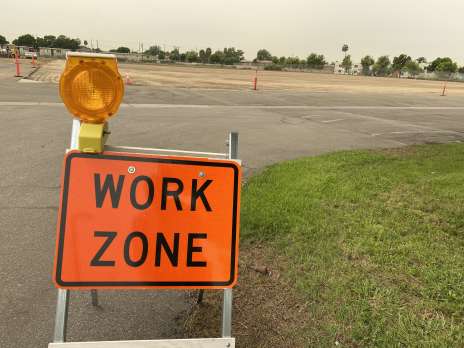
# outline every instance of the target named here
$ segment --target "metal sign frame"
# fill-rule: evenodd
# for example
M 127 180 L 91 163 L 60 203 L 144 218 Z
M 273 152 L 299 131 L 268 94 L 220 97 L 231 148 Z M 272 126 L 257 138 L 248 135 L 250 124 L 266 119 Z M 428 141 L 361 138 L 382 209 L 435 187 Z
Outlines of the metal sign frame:
M 114 146 L 106 145 L 104 150 L 132 153 L 165 154 L 172 154 L 187 155 L 199 157 L 205 157 L 229 159 L 238 161 L 238 132 L 230 132 L 228 140 L 228 153 L 218 153 L 191 151 L 168 149 L 129 147 L 125 146 Z M 67 327 L 70 291 L 65 289 L 58 289 L 53 343 L 62 343 L 66 342 Z M 223 292 L 222 317 L 222 338 L 231 338 L 232 328 L 232 303 L 233 297 L 232 288 L 225 288 Z M 80 126 L 81 122 L 77 119 L 73 119 L 70 144 L 70 148 L 68 151 L 78 149 L 78 143 Z M 98 295 L 97 290 L 90 290 L 92 306 L 98 306 Z M 203 290 L 199 290 L 197 304 L 202 301 L 204 292 Z

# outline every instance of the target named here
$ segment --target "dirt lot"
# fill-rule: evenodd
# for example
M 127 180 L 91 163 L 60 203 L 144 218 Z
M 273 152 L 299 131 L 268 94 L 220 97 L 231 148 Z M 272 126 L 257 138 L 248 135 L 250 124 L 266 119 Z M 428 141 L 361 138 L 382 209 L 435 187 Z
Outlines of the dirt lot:
M 444 82 L 389 78 L 375 78 L 371 77 L 308 73 L 288 72 L 258 71 L 258 88 L 268 90 L 288 90 L 322 92 L 380 93 L 402 93 L 437 94 L 441 93 Z M 223 89 L 251 89 L 255 71 L 251 70 L 197 67 L 193 66 L 141 64 L 120 64 L 120 70 L 124 78 L 129 77 L 132 83 L 139 85 L 166 87 L 175 87 Z M 52 61 L 45 61 L 40 69 L 30 78 L 39 81 L 58 83 L 59 77 L 64 65 L 64 60 L 56 60 Z M 447 87 L 450 93 L 464 95 L 464 83 L 449 83 Z

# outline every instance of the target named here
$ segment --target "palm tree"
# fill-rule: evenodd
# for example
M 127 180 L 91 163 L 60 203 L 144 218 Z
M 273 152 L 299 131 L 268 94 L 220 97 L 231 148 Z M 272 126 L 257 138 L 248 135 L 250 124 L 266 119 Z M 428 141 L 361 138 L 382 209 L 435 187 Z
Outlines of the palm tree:
M 344 52 L 346 58 L 347 52 L 349 49 L 349 48 L 348 44 L 344 44 L 342 47 L 342 51 Z

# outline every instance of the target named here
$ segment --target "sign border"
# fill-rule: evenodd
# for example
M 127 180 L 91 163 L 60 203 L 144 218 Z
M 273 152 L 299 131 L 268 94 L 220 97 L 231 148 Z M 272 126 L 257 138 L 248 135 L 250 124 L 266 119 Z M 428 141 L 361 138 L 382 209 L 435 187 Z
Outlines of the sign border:
M 201 160 L 194 160 L 182 157 L 178 159 L 167 157 L 166 158 L 145 156 L 138 154 L 131 156 L 125 153 L 111 153 L 93 154 L 77 152 L 71 152 L 66 155 L 65 162 L 65 168 L 63 176 L 62 198 L 60 204 L 61 213 L 59 223 L 59 230 L 57 244 L 56 266 L 54 272 L 54 279 L 56 284 L 64 288 L 117 287 L 131 287 L 148 288 L 153 287 L 180 288 L 184 288 L 188 287 L 192 288 L 231 287 L 235 282 L 237 240 L 237 229 L 239 178 L 239 171 L 236 163 L 229 163 L 221 162 L 209 159 Z M 66 225 L 66 216 L 68 205 L 68 195 L 71 165 L 74 158 L 84 158 L 114 160 L 163 163 L 172 164 L 205 166 L 230 168 L 234 170 L 234 181 L 233 200 L 232 223 L 231 260 L 230 279 L 226 281 L 143 281 L 139 282 L 131 281 L 65 281 L 61 278 L 64 248 L 64 241 Z

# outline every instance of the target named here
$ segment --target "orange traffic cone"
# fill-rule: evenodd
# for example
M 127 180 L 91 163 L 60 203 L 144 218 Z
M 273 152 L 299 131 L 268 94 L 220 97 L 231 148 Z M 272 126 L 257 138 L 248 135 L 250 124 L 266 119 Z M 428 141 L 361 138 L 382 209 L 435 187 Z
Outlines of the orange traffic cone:
M 256 73 L 254 78 L 253 81 L 253 90 L 257 91 L 255 90 L 257 90 L 258 76 L 258 69 L 256 69 Z
M 20 68 L 19 53 L 17 52 L 15 55 L 16 74 L 15 77 L 22 77 L 21 73 Z
M 34 53 L 32 56 L 32 60 L 31 63 L 34 69 L 35 68 L 37 67 Z
M 443 87 L 442 93 L 441 96 L 446 96 L 447 81 L 445 81 Z

